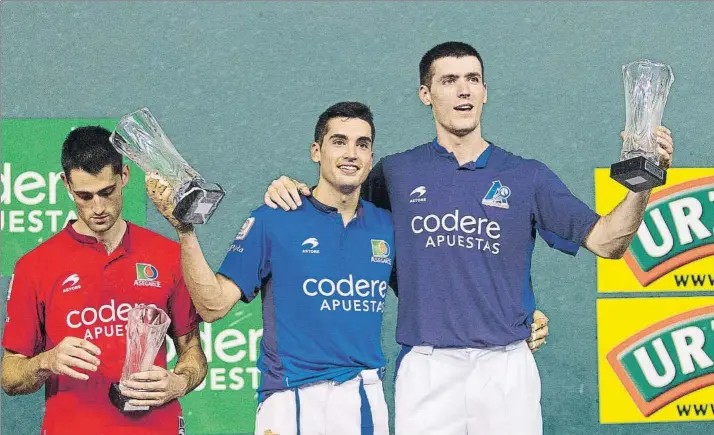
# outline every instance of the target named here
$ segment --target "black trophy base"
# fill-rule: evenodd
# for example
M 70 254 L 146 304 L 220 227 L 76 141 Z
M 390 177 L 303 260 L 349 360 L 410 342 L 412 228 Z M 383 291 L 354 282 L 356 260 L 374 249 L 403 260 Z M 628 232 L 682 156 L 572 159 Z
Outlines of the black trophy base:
M 123 395 L 119 386 L 119 383 L 112 383 L 109 390 L 109 398 L 111 403 L 118 409 L 123 413 L 137 413 L 147 411 L 151 408 L 148 406 L 138 406 L 132 405 L 128 403 L 131 399 Z
M 206 224 L 218 206 L 225 194 L 224 190 L 217 184 L 213 183 L 208 183 L 198 179 L 193 179 L 182 186 L 178 194 L 177 203 L 173 212 L 173 216 L 181 222 L 185 224 Z
M 642 156 L 633 158 L 618 162 L 611 165 L 610 177 L 618 182 L 633 192 L 639 192 L 666 184 L 666 170 L 661 168 L 651 161 Z

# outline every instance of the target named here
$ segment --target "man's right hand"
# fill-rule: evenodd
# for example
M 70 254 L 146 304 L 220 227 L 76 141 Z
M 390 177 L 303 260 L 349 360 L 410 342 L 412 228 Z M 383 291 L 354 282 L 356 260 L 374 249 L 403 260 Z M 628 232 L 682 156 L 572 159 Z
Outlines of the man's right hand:
M 43 370 L 49 371 L 57 375 L 66 375 L 72 378 L 80 380 L 88 380 L 89 376 L 73 369 L 77 368 L 93 372 L 96 371 L 100 361 L 97 357 L 101 352 L 97 346 L 86 340 L 75 337 L 65 337 L 61 342 L 52 349 L 41 354 L 40 367 Z
M 309 196 L 311 193 L 307 185 L 286 176 L 283 176 L 273 181 L 268 188 L 264 197 L 264 201 L 266 205 L 274 209 L 280 207 L 286 211 L 295 210 L 303 204 L 300 198 L 300 193 L 305 196 Z

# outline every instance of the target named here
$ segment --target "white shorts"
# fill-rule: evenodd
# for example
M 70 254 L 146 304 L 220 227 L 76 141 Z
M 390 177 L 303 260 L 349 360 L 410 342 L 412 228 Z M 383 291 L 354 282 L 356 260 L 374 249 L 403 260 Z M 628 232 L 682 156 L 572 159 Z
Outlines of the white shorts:
M 541 389 L 539 373 L 530 349 L 523 340 L 503 347 L 483 349 L 462 348 L 458 349 L 436 349 L 429 346 L 419 346 L 411 348 L 398 364 L 395 392 L 395 423 L 396 435 L 542 435 L 542 422 L 540 401 Z
M 343 383 L 324 381 L 290 390 L 273 393 L 259 405 L 256 418 L 255 435 L 389 435 L 388 412 L 381 381 L 379 375 L 379 369 L 364 370 L 359 376 Z

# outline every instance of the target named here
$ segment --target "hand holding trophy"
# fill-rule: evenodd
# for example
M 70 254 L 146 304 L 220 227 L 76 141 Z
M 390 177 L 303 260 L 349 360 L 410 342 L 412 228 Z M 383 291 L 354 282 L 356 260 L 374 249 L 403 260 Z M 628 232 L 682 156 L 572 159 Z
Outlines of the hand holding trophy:
M 122 117 L 109 139 L 118 151 L 142 168 L 147 174 L 156 172 L 171 185 L 174 205 L 173 215 L 181 224 L 206 224 L 226 193 L 218 184 L 206 182 L 200 174 L 183 159 L 147 108 L 142 109 Z
M 149 370 L 153 365 L 160 348 L 164 344 L 165 336 L 171 321 L 166 312 L 151 305 L 140 304 L 129 311 L 126 332 L 126 355 L 121 378 L 119 383 L 113 383 L 109 389 L 110 402 L 122 412 L 148 411 L 150 406 L 135 406 L 128 403 L 131 399 L 122 394 L 122 389 L 129 388 L 125 385 L 132 374 Z
M 612 165 L 610 176 L 633 192 L 648 190 L 666 183 L 666 169 L 661 167 L 656 136 L 656 131 L 661 122 L 668 94 L 674 79 L 671 67 L 665 64 L 652 62 L 648 60 L 630 62 L 622 67 L 625 90 L 626 112 L 626 124 L 620 161 Z

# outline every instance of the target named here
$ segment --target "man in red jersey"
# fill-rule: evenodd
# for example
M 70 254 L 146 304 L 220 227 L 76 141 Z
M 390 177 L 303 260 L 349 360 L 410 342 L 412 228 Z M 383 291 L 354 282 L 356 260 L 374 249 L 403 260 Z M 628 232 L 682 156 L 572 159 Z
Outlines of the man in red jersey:
M 16 264 L 8 295 L 7 318 L 3 336 L 2 389 L 10 395 L 33 393 L 45 384 L 46 408 L 41 435 L 75 435 L 79 433 L 97 435 L 142 434 L 174 435 L 186 433 L 178 398 L 196 388 L 206 375 L 207 363 L 200 341 L 198 325 L 200 321 L 182 278 L 178 243 L 122 219 L 123 189 L 129 179 L 129 168 L 109 141 L 110 132 L 100 127 L 82 127 L 71 131 L 64 143 L 62 152 L 63 182 L 75 201 L 79 219 L 71 222 L 61 231 L 21 258 Z M 170 333 L 176 345 L 178 361 L 173 372 L 166 370 L 167 354 L 165 346 L 161 347 L 152 369 L 132 375 L 124 392 L 134 406 L 149 405 L 149 412 L 122 413 L 110 403 L 108 393 L 111 383 L 120 379 L 126 352 L 126 325 L 128 310 L 140 303 L 156 305 L 171 317 Z

